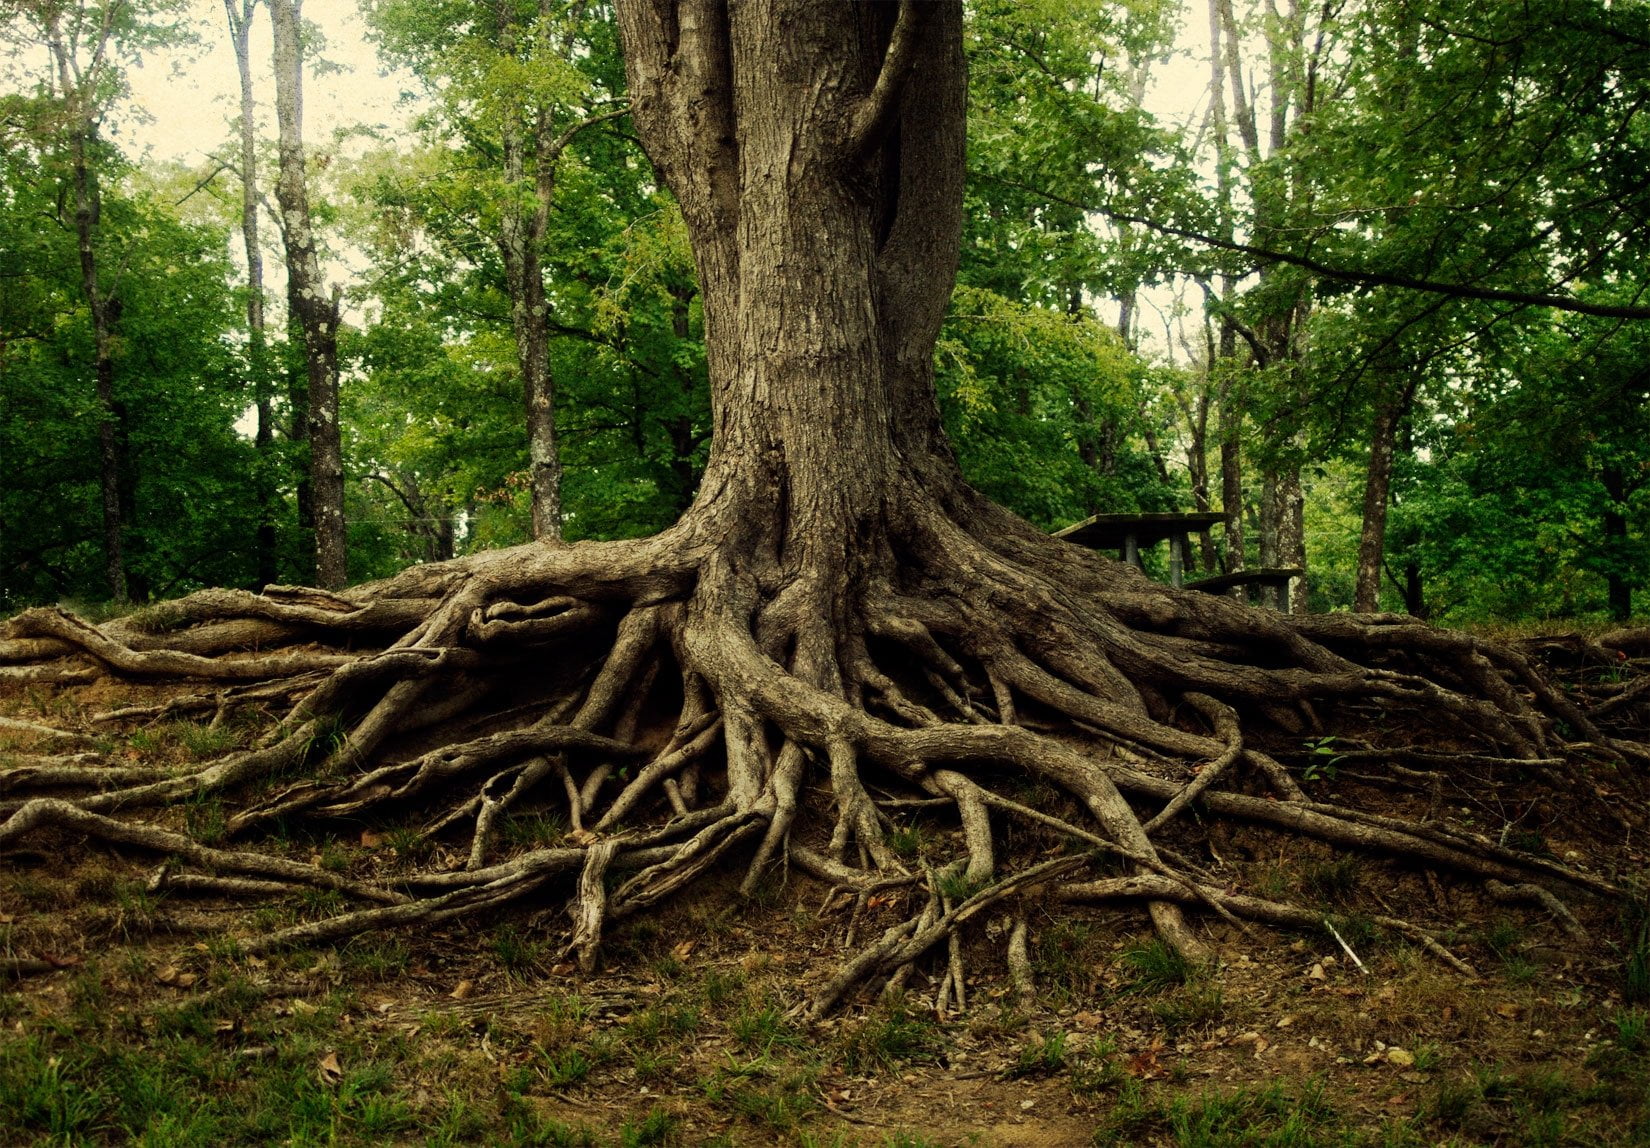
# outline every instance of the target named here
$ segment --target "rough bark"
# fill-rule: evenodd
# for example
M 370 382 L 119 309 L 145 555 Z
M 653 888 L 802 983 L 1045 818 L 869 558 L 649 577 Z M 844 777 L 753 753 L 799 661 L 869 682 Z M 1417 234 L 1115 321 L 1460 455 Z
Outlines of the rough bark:
M 301 329 L 305 364 L 309 488 L 312 505 L 317 585 L 331 589 L 342 588 L 348 580 L 342 448 L 338 409 L 339 377 L 337 343 L 340 309 L 336 293 L 328 293 L 322 275 L 310 215 L 302 127 L 302 54 L 299 31 L 301 0 L 269 0 L 272 23 L 277 118 L 279 127 L 279 173 L 275 192 L 280 209 L 288 275 L 287 297 L 290 314 Z
M 939 426 L 931 356 L 955 272 L 962 211 L 964 88 L 960 5 L 626 0 L 618 5 L 639 136 L 683 207 L 702 280 L 716 439 L 696 500 L 676 526 L 649 540 L 514 548 L 421 567 L 343 593 L 287 588 L 198 594 L 147 616 L 93 627 L 57 610 L 27 611 L 7 629 L 0 682 L 78 681 L 91 672 L 202 683 L 166 706 L 281 715 L 255 744 L 179 776 L 107 776 L 96 763 L 23 763 L 0 776 L 0 846 L 55 826 L 211 869 L 216 888 L 255 894 L 319 881 L 361 907 L 242 942 L 254 951 L 487 912 L 554 884 L 570 896 L 567 955 L 592 968 L 607 930 L 723 866 L 742 867 L 747 894 L 796 867 L 855 902 L 839 972 L 812 990 L 816 1015 L 863 981 L 900 985 L 918 960 L 944 969 L 940 1005 L 965 1002 L 964 950 L 951 939 L 993 911 L 1105 896 L 1133 898 L 1168 944 L 1196 959 L 1209 950 L 1186 913 L 1310 924 L 1308 911 L 1234 892 L 1162 842 L 1200 812 L 1509 883 L 1613 897 L 1611 882 L 1499 846 L 1447 822 L 1412 822 L 1311 800 L 1263 739 L 1299 737 L 1298 711 L 1384 707 L 1472 748 L 1476 769 L 1557 770 L 1569 752 L 1650 759 L 1559 691 L 1518 651 L 1381 615 L 1296 618 L 1150 583 L 1136 570 L 1048 537 L 981 498 L 962 481 Z M 274 864 L 255 847 L 206 849 L 135 815 L 214 795 L 235 802 L 225 831 L 242 843 L 282 822 L 402 816 L 427 836 L 458 837 L 460 864 L 347 883 L 309 867 Z M 886 818 L 913 800 L 950 809 L 960 830 L 926 873 L 905 866 L 885 839 Z M 572 830 L 551 846 L 511 851 L 498 830 L 529 801 L 563 806 Z M 903 890 L 911 915 L 866 938 L 855 931 L 878 891 Z M 1035 854 L 998 847 L 1008 821 L 1074 847 Z M 1029 991 L 1028 929 L 1015 928 L 1009 966 Z M 1026 780 L 1059 795 L 1035 808 L 1012 795 Z M 45 779 L 77 796 L 18 799 Z
M 267 346 L 263 265 L 260 228 L 255 112 L 256 108 L 250 51 L 250 33 L 257 0 L 223 0 L 236 58 L 240 92 L 239 171 L 242 190 L 241 234 L 247 266 L 247 295 L 248 363 L 251 374 L 256 418 L 255 441 L 258 470 L 256 489 L 259 507 L 256 543 L 257 585 L 262 586 L 277 582 L 276 555 L 276 494 L 274 486 L 274 453 L 272 375 Z

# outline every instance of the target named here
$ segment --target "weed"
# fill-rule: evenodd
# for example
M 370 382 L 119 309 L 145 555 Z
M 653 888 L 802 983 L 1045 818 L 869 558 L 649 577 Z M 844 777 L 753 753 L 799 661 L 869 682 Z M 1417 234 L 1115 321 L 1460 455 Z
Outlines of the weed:
M 1305 740 L 1304 747 L 1310 756 L 1303 768 L 1302 776 L 1304 781 L 1311 782 L 1322 780 L 1332 781 L 1336 778 L 1341 757 L 1335 745 L 1337 739 L 1331 736 Z
M 1414 1066 L 1417 1071 L 1424 1072 L 1431 1071 L 1438 1067 L 1443 1058 L 1442 1050 L 1435 1044 L 1428 1043 L 1417 1046 L 1414 1050 Z
M 1358 887 L 1361 877 L 1361 865 L 1358 857 L 1346 856 L 1331 861 L 1311 864 L 1303 868 L 1302 881 L 1305 889 L 1321 901 L 1332 904 L 1340 904 L 1348 900 Z
M 937 1143 L 922 1134 L 905 1130 L 896 1130 L 888 1135 L 884 1143 L 887 1148 L 937 1148 Z
M 730 1026 L 730 1034 L 740 1050 L 748 1054 L 766 1054 L 776 1047 L 798 1047 L 802 1044 L 800 1035 L 777 1008 L 770 1006 L 754 1012 L 744 1010 L 734 1018 Z
M 1168 1033 L 1175 1033 L 1181 1030 L 1215 1023 L 1225 1015 L 1225 1005 L 1223 993 L 1219 986 L 1190 982 L 1152 1004 L 1151 1010 Z
M 1627 899 L 1622 909 L 1622 923 L 1627 945 L 1623 963 L 1624 977 L 1624 996 L 1629 1003 L 1640 1004 L 1650 1003 L 1650 899 L 1642 891 Z
M 1459 1128 L 1480 1102 L 1482 1093 L 1476 1082 L 1469 1079 L 1457 1081 L 1440 1081 L 1431 1099 L 1422 1109 L 1422 1117 L 1452 1128 Z
M 1312 1080 L 1294 1097 L 1279 1082 L 1254 1091 L 1242 1089 L 1226 1095 L 1205 1095 L 1197 1099 L 1181 1098 L 1174 1103 L 1168 1117 L 1177 1143 L 1188 1148 L 1234 1144 L 1318 1144 L 1316 1130 L 1330 1114 L 1321 1080 Z
M 1134 991 L 1150 993 L 1161 993 L 1175 986 L 1186 984 L 1197 971 L 1195 966 L 1181 953 L 1160 939 L 1154 939 L 1146 943 L 1126 949 L 1121 956 L 1121 962 L 1134 973 L 1128 988 Z
M 1611 1019 L 1616 1031 L 1616 1043 L 1622 1049 L 1630 1053 L 1650 1051 L 1650 1015 L 1639 1009 L 1616 1010 Z
M 415 859 L 426 856 L 433 851 L 433 844 L 422 829 L 411 826 L 394 826 L 387 829 L 383 835 L 384 841 L 399 859 Z
M 741 973 L 712 970 L 705 975 L 702 984 L 702 989 L 706 1002 L 713 1007 L 718 1007 L 727 1003 L 744 988 L 744 978 Z
M 1069 1087 L 1078 1096 L 1089 1096 L 1115 1088 L 1127 1077 L 1124 1068 L 1118 1056 L 1115 1042 L 1109 1039 L 1096 1042 L 1087 1049 L 1069 1057 Z
M 1037 939 L 1033 967 L 1038 983 L 1047 986 L 1055 995 L 1088 993 L 1093 987 L 1096 977 L 1093 928 L 1082 921 L 1067 920 L 1058 922 L 1043 932 Z
M 541 848 L 558 842 L 567 833 L 567 824 L 564 818 L 552 811 L 508 816 L 500 827 L 502 843 L 512 848 L 519 849 Z
M 991 883 L 989 878 L 971 878 L 963 867 L 947 868 L 937 875 L 936 886 L 942 897 L 947 898 L 954 904 L 960 903 L 989 887 Z
M 520 979 L 537 970 L 544 956 L 545 946 L 543 942 L 526 937 L 512 925 L 506 924 L 495 929 L 490 939 L 490 946 L 507 973 Z
M 1524 984 L 1533 980 L 1539 968 L 1524 955 L 1525 930 L 1518 924 L 1504 918 L 1498 920 L 1481 934 L 1482 941 L 1502 963 L 1509 978 L 1516 983 Z
M 1065 1067 L 1067 1034 L 1062 1031 L 1056 1031 L 1048 1034 L 1036 1033 L 1021 1046 L 1016 1063 L 1007 1073 L 1011 1077 L 1052 1074 Z
M 591 1061 L 580 1045 L 554 1051 L 546 1050 L 542 1052 L 542 1069 L 545 1080 L 552 1088 L 563 1088 L 585 1081 L 591 1070 Z
M 623 1148 L 647 1148 L 651 1146 L 671 1144 L 675 1138 L 675 1123 L 669 1113 L 656 1107 L 650 1110 L 646 1116 L 634 1123 L 626 1119 L 620 1130 L 620 1143 Z
M 366 935 L 356 938 L 343 948 L 340 955 L 343 966 L 370 980 L 385 981 L 397 977 L 410 966 L 411 954 L 405 945 L 390 937 Z
M 921 825 L 914 825 L 894 827 L 886 834 L 886 843 L 895 854 L 908 860 L 917 858 L 923 851 L 927 840 Z

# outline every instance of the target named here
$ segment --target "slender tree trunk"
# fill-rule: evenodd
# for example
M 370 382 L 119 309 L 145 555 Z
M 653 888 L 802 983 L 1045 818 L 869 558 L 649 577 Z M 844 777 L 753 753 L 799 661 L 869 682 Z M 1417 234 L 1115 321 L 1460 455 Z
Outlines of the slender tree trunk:
M 347 585 L 347 541 L 343 507 L 344 484 L 338 406 L 337 330 L 340 320 L 338 299 L 325 293 L 308 206 L 302 126 L 302 56 L 299 35 L 300 0 L 269 0 L 274 38 L 273 50 L 279 130 L 279 175 L 276 192 L 281 211 L 287 259 L 289 308 L 301 327 L 305 354 L 308 408 L 309 470 L 315 524 L 316 584 L 328 589 Z
M 81 275 L 81 288 L 92 324 L 95 390 L 98 408 L 99 467 L 105 578 L 113 600 L 127 602 L 129 591 L 124 549 L 128 495 L 125 485 L 125 412 L 115 393 L 113 318 L 115 303 L 100 281 L 96 244 L 101 212 L 100 190 L 92 156 L 97 144 L 97 125 L 91 101 L 97 77 L 80 75 L 73 57 L 74 47 L 66 42 L 56 17 L 48 17 L 46 28 L 62 98 L 70 115 L 69 142 L 74 204 L 74 224 Z M 93 55 L 100 57 L 104 45 L 98 44 Z
M 554 160 L 548 154 L 546 125 L 525 126 L 517 113 L 506 111 L 502 142 L 504 173 L 507 188 L 498 245 L 505 268 L 513 331 L 523 391 L 528 445 L 532 532 L 534 539 L 560 541 L 562 513 L 560 498 L 561 474 L 554 409 L 554 382 L 549 355 L 548 306 L 540 256 L 554 184 Z M 534 143 L 535 163 L 532 204 L 523 203 L 519 192 L 526 177 L 525 155 L 530 135 Z M 507 23 L 500 31 L 506 53 L 513 47 L 515 28 Z
M 1609 564 L 1606 569 L 1609 610 L 1616 621 L 1627 621 L 1631 614 L 1631 589 L 1622 567 L 1624 562 L 1628 528 L 1625 512 L 1627 493 L 1626 478 L 1619 466 L 1611 464 L 1603 468 L 1601 478 L 1607 500 L 1602 519 L 1602 528 L 1605 558 Z
M 1378 402 L 1372 421 L 1362 514 L 1362 522 L 1355 588 L 1354 610 L 1371 614 L 1379 609 L 1379 588 L 1384 559 L 1385 536 L 1390 502 L 1391 480 L 1398 427 L 1407 413 L 1414 394 L 1415 383 L 1412 377 L 1398 392 L 1390 394 Z
M 242 190 L 242 236 L 247 268 L 247 294 L 248 355 L 257 419 L 255 437 L 257 474 L 255 483 L 258 511 L 256 534 L 256 581 L 260 587 L 279 581 L 276 559 L 276 505 L 272 395 L 271 388 L 272 374 L 267 345 L 262 251 L 260 241 L 255 105 L 250 52 L 250 31 L 256 0 L 223 0 L 236 56 L 240 88 L 240 171 Z
M 1278 477 L 1278 492 L 1280 504 L 1278 545 L 1279 560 L 1282 565 L 1299 569 L 1303 572 L 1291 580 L 1288 586 L 1286 608 L 1292 614 L 1304 614 L 1309 612 L 1309 580 L 1306 571 L 1306 557 L 1304 523 L 1304 496 L 1301 480 L 1301 468 L 1298 462 L 1291 462 Z

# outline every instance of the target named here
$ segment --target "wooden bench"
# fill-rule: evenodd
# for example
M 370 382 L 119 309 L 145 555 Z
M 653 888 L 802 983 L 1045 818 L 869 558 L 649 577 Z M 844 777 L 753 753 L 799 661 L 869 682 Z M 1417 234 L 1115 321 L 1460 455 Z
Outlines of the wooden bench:
M 1258 568 L 1243 570 L 1199 579 L 1185 583 L 1185 588 L 1213 594 L 1225 594 L 1234 589 L 1242 588 L 1246 601 L 1249 587 L 1277 588 L 1281 603 L 1291 580 L 1302 575 L 1304 571 L 1300 568 Z

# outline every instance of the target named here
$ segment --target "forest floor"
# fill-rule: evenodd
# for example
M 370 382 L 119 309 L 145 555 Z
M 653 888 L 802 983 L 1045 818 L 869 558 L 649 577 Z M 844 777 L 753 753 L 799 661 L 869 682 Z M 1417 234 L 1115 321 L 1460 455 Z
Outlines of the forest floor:
M 38 834 L 0 860 L 0 1143 L 695 1145 L 1436 1145 L 1650 1144 L 1650 940 L 1640 908 L 1573 902 L 1590 940 L 1576 940 L 1539 908 L 1495 903 L 1474 883 L 1245 826 L 1191 820 L 1176 842 L 1262 893 L 1322 906 L 1327 927 L 1311 935 L 1202 923 L 1219 961 L 1188 967 L 1150 937 L 1137 911 L 1054 906 L 1031 926 L 1036 998 L 1019 1000 L 1003 964 L 1006 930 L 994 920 L 967 938 L 968 1007 L 936 1015 L 930 973 L 919 965 L 899 1000 L 859 997 L 812 1026 L 797 1007 L 846 952 L 847 905 L 802 877 L 744 903 L 735 869 L 613 935 L 597 974 L 582 977 L 560 952 L 561 904 L 549 901 L 490 919 L 366 935 L 341 946 L 246 956 L 233 941 L 337 910 L 334 894 L 319 892 L 257 906 L 148 890 L 159 858 L 58 834 Z M 1301 770 L 1312 796 L 1408 817 L 1434 816 L 1629 882 L 1643 872 L 1646 843 L 1597 826 L 1535 789 L 1477 793 L 1465 777 L 1426 792 L 1365 784 L 1351 770 L 1309 766 Z M 246 731 L 177 722 L 93 729 L 91 712 L 155 698 L 154 688 L 106 681 L 88 686 L 34 687 L 0 700 L 0 717 L 80 731 L 134 764 L 185 766 L 228 750 Z M 262 846 L 339 872 L 384 879 L 409 863 L 414 836 L 384 825 L 283 828 Z M 1474 981 L 1371 922 L 1381 914 L 1423 921 L 1481 974 Z M 914 811 L 890 841 L 908 859 L 955 846 L 956 826 Z M 221 836 L 225 808 L 211 800 L 164 814 L 202 841 Z M 511 844 L 556 840 L 566 828 L 543 812 L 509 822 Z M 862 937 L 911 914 L 896 892 L 856 924 Z M 36 734 L 0 727 L 0 754 L 41 750 Z M 1046 852 L 1060 845 L 1023 830 L 1004 841 L 1006 852 Z M 1027 784 L 1025 803 L 1059 801 Z

